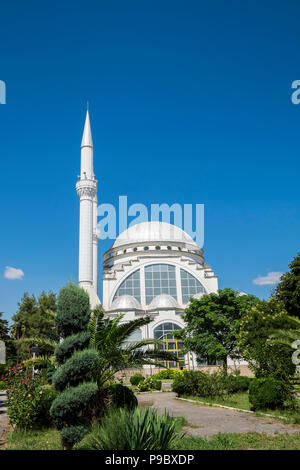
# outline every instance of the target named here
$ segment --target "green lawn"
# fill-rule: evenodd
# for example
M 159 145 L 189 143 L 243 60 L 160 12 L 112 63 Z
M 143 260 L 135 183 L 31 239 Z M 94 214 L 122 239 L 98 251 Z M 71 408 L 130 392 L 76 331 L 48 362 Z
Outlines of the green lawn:
M 4 450 L 61 450 L 61 445 L 59 435 L 56 429 L 50 428 L 52 429 L 47 429 L 32 431 L 27 431 L 15 430 L 8 434 L 6 438 L 7 441 L 4 447 Z
M 283 434 L 279 434 L 272 436 L 264 434 L 253 433 L 237 434 L 219 434 L 208 439 L 186 435 L 177 439 L 172 448 L 174 450 L 236 450 L 241 449 L 274 450 L 280 450 L 287 449 L 300 450 L 300 433 L 293 435 Z M 60 439 L 57 431 L 53 429 L 47 429 L 36 431 L 14 431 L 7 436 L 7 442 L 4 448 L 6 450 L 61 450 Z M 184 418 L 177 418 L 176 428 L 178 432 L 182 432 L 182 426 L 186 426 L 187 424 Z
M 221 398 L 212 398 L 193 396 L 187 396 L 185 395 L 181 398 L 185 398 L 201 403 L 218 404 L 245 410 L 250 410 L 250 405 L 247 391 L 242 393 L 237 393 L 227 397 Z M 276 418 L 283 417 L 287 418 L 286 422 L 293 424 L 300 424 L 300 400 L 297 400 L 298 404 L 296 410 L 285 409 L 281 410 L 270 410 L 268 409 L 261 412 L 254 412 L 258 416 L 264 414 L 264 413 L 273 415 L 275 419 Z
M 292 435 L 286 434 L 278 434 L 273 436 L 260 433 L 236 433 L 234 434 L 219 434 L 208 439 L 191 436 L 186 436 L 175 442 L 173 449 L 180 450 L 300 450 L 300 433 Z

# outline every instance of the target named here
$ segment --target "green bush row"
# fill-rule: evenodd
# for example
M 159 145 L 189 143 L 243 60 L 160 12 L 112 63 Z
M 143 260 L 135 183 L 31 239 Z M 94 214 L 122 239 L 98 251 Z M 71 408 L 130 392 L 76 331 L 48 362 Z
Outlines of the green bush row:
M 251 381 L 249 377 L 230 375 L 226 376 L 222 372 L 206 373 L 202 371 L 182 371 L 184 372 L 176 377 L 172 385 L 172 390 L 180 396 L 185 395 L 194 395 L 202 397 L 216 397 L 249 390 L 248 389 Z

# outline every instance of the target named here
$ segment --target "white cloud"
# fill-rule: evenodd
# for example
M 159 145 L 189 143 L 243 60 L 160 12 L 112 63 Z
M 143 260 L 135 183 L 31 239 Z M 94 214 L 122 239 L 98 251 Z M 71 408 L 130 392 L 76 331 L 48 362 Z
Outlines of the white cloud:
M 18 269 L 8 266 L 7 265 L 4 272 L 4 276 L 6 279 L 13 280 L 22 280 L 24 275 L 24 273 L 22 269 Z
M 273 285 L 278 283 L 283 273 L 281 272 L 270 272 L 266 275 L 268 276 L 260 276 L 260 275 L 253 280 L 253 284 L 260 285 Z

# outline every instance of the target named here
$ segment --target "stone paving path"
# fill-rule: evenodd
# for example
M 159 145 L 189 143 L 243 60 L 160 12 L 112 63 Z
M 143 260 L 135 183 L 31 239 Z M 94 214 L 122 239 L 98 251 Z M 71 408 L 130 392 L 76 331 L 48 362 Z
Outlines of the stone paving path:
M 0 391 L 0 449 L 4 442 L 4 437 L 9 428 L 9 425 L 7 413 L 7 409 L 5 405 L 6 396 L 6 392 Z
M 204 406 L 182 401 L 175 398 L 176 394 L 172 392 L 154 393 L 149 392 L 137 395 L 140 406 L 151 406 L 157 408 L 161 413 L 166 409 L 171 416 L 175 417 L 184 416 L 189 424 L 196 427 L 189 427 L 187 431 L 189 435 L 202 436 L 209 436 L 219 433 L 239 433 L 254 432 L 271 434 L 280 433 L 287 433 L 291 434 L 300 432 L 300 426 L 289 425 L 271 418 L 257 417 L 252 414 L 243 412 L 230 410 L 214 407 Z

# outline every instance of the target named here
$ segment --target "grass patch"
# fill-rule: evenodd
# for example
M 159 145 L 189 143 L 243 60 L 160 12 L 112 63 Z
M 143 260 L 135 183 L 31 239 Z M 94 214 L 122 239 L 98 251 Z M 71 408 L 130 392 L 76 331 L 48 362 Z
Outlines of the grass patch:
M 57 430 L 52 428 L 53 429 L 29 430 L 31 431 L 19 430 L 15 430 L 9 433 L 6 437 L 7 442 L 4 447 L 4 450 L 61 450 L 61 444 L 59 434 Z
M 190 436 L 185 436 L 182 438 L 175 441 L 173 445 L 173 450 L 300 450 L 300 433 L 292 435 L 288 434 L 269 435 L 260 433 L 244 433 L 222 434 L 221 433 L 210 438 L 206 438 Z
M 212 405 L 217 404 L 231 407 L 243 410 L 251 410 L 247 391 L 242 393 L 238 393 L 222 398 L 218 397 L 214 398 L 201 397 L 197 396 L 191 396 L 183 395 L 182 398 L 189 399 L 199 403 L 204 402 Z M 297 404 L 296 409 L 291 409 L 289 408 L 272 410 L 268 409 L 255 412 L 255 416 L 262 416 L 264 413 L 272 415 L 276 419 L 280 419 L 281 416 L 286 418 L 285 422 L 292 424 L 300 424 L 300 400 L 296 400 Z

